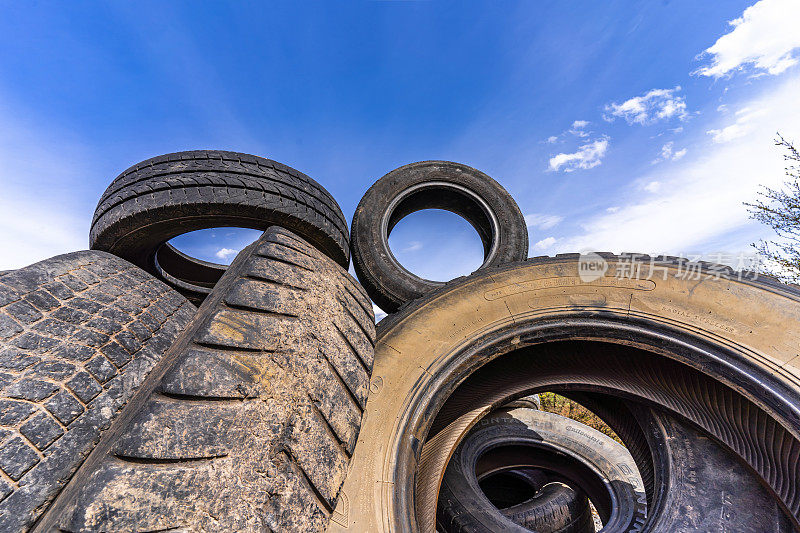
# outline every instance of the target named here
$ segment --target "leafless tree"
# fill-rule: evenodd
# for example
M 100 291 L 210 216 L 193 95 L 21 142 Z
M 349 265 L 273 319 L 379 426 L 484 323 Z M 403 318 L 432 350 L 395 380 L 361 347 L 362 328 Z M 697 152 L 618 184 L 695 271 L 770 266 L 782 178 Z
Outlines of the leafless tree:
M 753 203 L 745 203 L 749 210 L 752 218 L 769 226 L 774 230 L 778 238 L 774 240 L 763 240 L 753 245 L 762 257 L 775 266 L 772 273 L 786 282 L 800 283 L 800 153 L 791 142 L 778 133 L 775 144 L 783 149 L 787 178 L 782 189 L 776 190 L 764 186 L 759 192 L 757 200 Z

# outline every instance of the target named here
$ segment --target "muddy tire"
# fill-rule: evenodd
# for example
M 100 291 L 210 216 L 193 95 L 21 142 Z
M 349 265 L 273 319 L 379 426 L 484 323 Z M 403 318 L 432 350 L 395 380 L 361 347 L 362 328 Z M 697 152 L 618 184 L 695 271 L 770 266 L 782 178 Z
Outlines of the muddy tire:
M 366 193 L 359 204 L 353 217 L 351 246 L 355 272 L 370 296 L 385 312 L 392 313 L 405 303 L 445 284 L 420 278 L 402 267 L 389 249 L 388 238 L 395 225 L 404 217 L 419 210 L 435 208 L 447 210 L 464 217 L 478 232 L 484 247 L 484 262 L 479 269 L 487 268 L 525 259 L 528 252 L 528 234 L 524 218 L 512 197 L 500 184 L 482 172 L 462 164 L 442 161 L 426 161 L 403 166 L 380 178 Z
M 374 320 L 368 298 L 347 272 L 317 249 L 285 229 L 271 228 L 237 256 L 189 325 L 41 521 L 38 530 L 97 531 L 320 531 L 329 521 L 357 439 L 373 360 Z
M 66 483 L 174 340 L 193 317 L 195 309 L 185 298 L 137 267 L 117 257 L 98 251 L 81 251 L 51 258 L 20 269 L 4 273 L 0 278 L 0 471 L 0 531 L 26 531 Z
M 506 412 L 490 415 L 479 421 L 461 443 L 449 461 L 438 498 L 437 522 L 443 531 L 456 533 L 464 531 L 534 531 L 544 533 L 578 533 L 595 532 L 586 492 L 596 501 L 607 526 L 614 531 L 626 531 L 638 516 L 646 516 L 646 500 L 643 486 L 633 459 L 623 446 L 598 431 L 555 414 L 527 409 L 514 409 Z M 547 484 L 529 499 L 503 509 L 496 508 L 482 491 L 480 483 L 487 477 L 511 471 L 534 470 L 568 484 L 554 483 Z M 602 480 L 609 481 L 615 493 L 610 499 Z M 614 523 L 607 523 L 612 515 Z
M 607 273 L 587 283 L 580 279 L 578 254 L 547 258 L 538 258 L 465 277 L 429 294 L 381 321 L 370 397 L 356 453 L 337 512 L 348 517 L 351 530 L 386 531 L 433 530 L 441 480 L 451 454 L 478 419 L 507 402 L 539 391 L 601 393 L 622 400 L 651 405 L 694 426 L 703 437 L 716 442 L 766 487 L 795 528 L 800 522 L 800 479 L 795 475 L 800 452 L 800 356 L 800 289 L 717 265 L 690 265 L 676 258 L 654 258 L 655 274 L 648 276 L 649 257 L 643 259 L 642 280 L 616 276 L 631 258 L 606 255 Z M 723 515 L 715 515 L 709 529 L 725 527 Z M 657 480 L 647 497 L 661 497 Z M 725 497 L 710 490 L 702 498 Z
M 293 231 L 346 269 L 349 263 L 348 233 L 346 221 L 337 203 L 323 187 L 303 173 L 274 161 L 241 153 L 208 150 L 173 153 L 146 160 L 131 167 L 118 176 L 103 194 L 95 211 L 90 233 L 90 247 L 117 255 L 160 277 L 199 305 L 224 272 L 224 266 L 195 259 L 181 253 L 167 242 L 175 236 L 195 230 L 224 226 L 231 226 L 263 230 L 275 224 Z

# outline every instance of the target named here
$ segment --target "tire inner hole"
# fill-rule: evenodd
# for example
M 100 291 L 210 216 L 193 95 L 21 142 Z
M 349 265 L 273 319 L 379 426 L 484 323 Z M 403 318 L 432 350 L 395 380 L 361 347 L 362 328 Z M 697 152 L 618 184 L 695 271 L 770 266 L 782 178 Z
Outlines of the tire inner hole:
M 256 240 L 264 232 L 260 230 L 235 227 L 218 227 L 192 231 L 176 236 L 160 246 L 156 253 L 155 261 L 158 268 L 169 277 L 197 286 L 211 289 L 221 277 L 227 267 L 241 250 Z
M 514 470 L 491 474 L 479 481 L 479 485 L 484 494 L 497 509 L 505 509 L 525 502 L 533 498 L 541 488 L 541 484 L 527 475 L 525 471 Z
M 218 227 L 191 231 L 177 236 L 168 241 L 171 245 L 181 252 L 193 258 L 212 263 L 224 265 L 229 265 L 239 251 L 256 240 L 264 231 L 235 227 Z
M 602 479 L 589 467 L 577 459 L 545 446 L 518 444 L 499 446 L 486 451 L 478 458 L 476 465 L 476 475 L 481 489 L 493 505 L 499 509 L 504 509 L 529 501 L 547 484 L 555 482 L 562 483 L 586 495 L 599 514 L 603 523 L 607 522 L 613 512 L 615 504 Z
M 441 209 L 424 209 L 410 214 L 397 221 L 390 231 L 388 242 L 393 255 L 405 269 L 424 279 L 445 282 L 457 277 L 470 274 L 479 268 L 484 262 L 484 246 L 480 236 L 469 222 L 457 214 Z

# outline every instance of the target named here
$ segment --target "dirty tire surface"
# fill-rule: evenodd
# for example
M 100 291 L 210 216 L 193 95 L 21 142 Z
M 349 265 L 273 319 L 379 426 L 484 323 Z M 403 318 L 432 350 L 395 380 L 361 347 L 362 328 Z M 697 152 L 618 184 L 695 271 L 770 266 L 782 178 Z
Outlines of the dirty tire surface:
M 194 301 L 202 301 L 224 270 L 224 266 L 188 258 L 166 243 L 169 239 L 186 232 L 213 227 L 233 226 L 264 230 L 274 224 L 292 230 L 345 268 L 349 265 L 349 241 L 347 223 L 338 205 L 328 191 L 310 177 L 286 165 L 256 156 L 226 151 L 206 150 L 181 152 L 154 157 L 130 167 L 112 182 L 102 196 L 95 211 L 90 233 L 90 247 L 118 255 L 163 278 Z M 164 274 L 173 263 L 174 271 Z
M 331 516 L 359 431 L 373 359 L 374 319 L 368 299 L 348 273 L 315 248 L 285 229 L 269 228 L 259 240 L 239 254 L 183 334 L 166 355 L 162 367 L 156 370 L 90 457 L 74 481 L 51 508 L 40 529 L 59 528 L 73 532 L 105 530 L 175 531 L 322 531 Z
M 161 282 L 130 263 L 104 252 L 82 251 L 51 258 L 21 269 L 6 272 L 0 278 L 0 531 L 26 531 L 69 479 L 109 425 L 194 314 L 195 309 L 187 300 Z

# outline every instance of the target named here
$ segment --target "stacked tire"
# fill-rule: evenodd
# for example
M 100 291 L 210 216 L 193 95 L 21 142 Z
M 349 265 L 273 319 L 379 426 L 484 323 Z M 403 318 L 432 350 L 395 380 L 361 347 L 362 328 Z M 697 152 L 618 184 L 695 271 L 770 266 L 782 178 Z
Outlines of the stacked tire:
M 338 205 L 329 192 L 308 176 L 286 165 L 256 156 L 234 152 L 206 150 L 174 153 L 152 158 L 132 166 L 117 177 L 102 195 L 95 212 L 90 231 L 90 246 L 119 256 L 160 278 L 198 305 L 209 293 L 224 271 L 224 266 L 195 259 L 182 253 L 168 242 L 172 238 L 191 231 L 226 226 L 264 230 L 273 225 L 293 231 L 345 269 L 349 264 L 349 237 L 346 221 Z
M 91 225 L 91 250 L 55 257 L 18 270 L 0 272 L 0 528 L 4 531 L 391 531 L 584 533 L 596 530 L 593 513 L 604 531 L 790 531 L 800 529 L 800 357 L 800 289 L 757 274 L 679 258 L 602 254 L 528 258 L 528 235 L 523 215 L 509 193 L 488 175 L 462 164 L 440 161 L 415 162 L 388 173 L 368 190 L 355 212 L 350 239 L 345 218 L 329 192 L 305 174 L 265 158 L 223 151 L 194 151 L 163 155 L 134 165 L 116 178 L 102 196 Z M 467 219 L 482 239 L 485 261 L 475 273 L 444 284 L 423 279 L 403 268 L 389 249 L 389 233 L 405 215 L 429 208 L 447 209 Z M 169 244 L 179 234 L 219 226 L 239 226 L 264 232 L 227 267 L 190 257 Z M 591 411 L 607 424 L 619 441 L 575 421 L 539 409 L 536 393 L 557 392 Z M 375 327 L 372 302 L 392 313 Z M 346 271 L 351 253 L 360 284 Z M 586 260 L 601 268 L 585 275 Z
M 3 272 L 0 284 L 0 401 L 3 410 L 0 419 L 0 529 L 5 531 L 218 530 L 252 531 L 323 530 L 330 518 L 356 442 L 368 391 L 375 333 L 372 305 L 362 288 L 345 270 L 349 262 L 349 240 L 345 218 L 329 193 L 311 178 L 282 164 L 255 156 L 219 151 L 195 151 L 160 156 L 131 167 L 114 180 L 99 202 L 91 228 L 92 250 L 61 256 L 15 271 Z M 168 244 L 171 238 L 187 231 L 229 225 L 265 230 L 229 267 L 192 259 Z
M 565 485 L 590 497 L 608 531 L 789 531 L 800 528 L 800 289 L 754 272 L 735 272 L 726 266 L 642 254 L 566 254 L 528 259 L 524 223 L 512 199 L 475 169 L 440 161 L 408 165 L 386 175 L 364 195 L 353 220 L 352 255 L 359 278 L 372 299 L 391 314 L 379 323 L 373 388 L 361 435 L 359 451 L 343 488 L 341 517 L 329 531 L 509 531 L 527 528 L 524 520 L 511 520 L 505 504 L 515 500 L 492 492 L 498 487 L 481 487 L 481 439 L 508 452 L 488 454 L 498 472 L 508 472 L 504 487 L 516 486 L 522 495 L 536 494 L 536 476 L 544 471 L 564 476 L 564 464 L 573 476 Z M 486 263 L 477 272 L 444 285 L 417 278 L 400 266 L 387 246 L 392 227 L 417 208 L 449 209 L 467 219 L 483 239 Z M 614 429 L 632 458 L 615 475 L 598 467 L 590 455 L 604 449 L 600 441 L 577 443 L 570 436 L 592 433 L 569 421 L 559 436 L 572 443 L 533 454 L 515 428 L 492 414 L 499 406 L 539 391 L 561 393 L 588 407 Z M 562 500 L 561 513 L 577 519 L 560 523 L 550 518 L 548 528 L 587 528 L 578 499 Z M 520 424 L 519 433 L 535 434 L 545 420 Z M 363 487 L 392 482 L 392 491 L 364 491 Z M 597 263 L 590 277 L 581 268 L 587 260 Z M 498 231 L 494 220 L 503 220 L 507 232 Z

